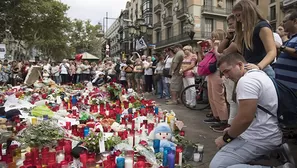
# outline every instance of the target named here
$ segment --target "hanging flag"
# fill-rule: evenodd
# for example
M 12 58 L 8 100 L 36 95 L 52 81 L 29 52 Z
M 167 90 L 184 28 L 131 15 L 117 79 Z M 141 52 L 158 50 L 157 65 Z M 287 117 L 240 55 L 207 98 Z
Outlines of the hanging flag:
M 4 44 L 0 44 L 0 59 L 4 59 L 6 54 L 6 45 Z
M 138 51 L 139 50 L 143 50 L 147 48 L 147 46 L 144 39 L 143 38 L 142 36 L 139 40 L 136 40 L 136 50 Z

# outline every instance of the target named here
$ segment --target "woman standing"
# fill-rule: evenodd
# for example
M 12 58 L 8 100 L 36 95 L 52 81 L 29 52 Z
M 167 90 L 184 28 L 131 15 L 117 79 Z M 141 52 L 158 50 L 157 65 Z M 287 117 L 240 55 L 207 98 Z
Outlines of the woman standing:
M 141 94 L 143 87 L 142 89 L 143 85 L 143 67 L 142 60 L 139 58 L 138 57 L 135 61 L 135 66 L 133 71 L 135 78 L 136 83 L 136 87 L 137 93 Z
M 237 48 L 233 52 L 240 51 L 248 63 L 246 66 L 247 69 L 257 69 L 262 70 L 271 77 L 275 77 L 275 73 L 270 65 L 273 62 L 277 55 L 277 52 L 272 31 L 270 25 L 264 18 L 257 7 L 256 4 L 249 0 L 240 0 L 233 8 L 233 13 L 236 19 L 235 30 L 236 37 L 235 38 L 235 45 Z
M 228 123 L 228 114 L 227 107 L 225 99 L 223 81 L 219 71 L 217 69 L 217 71 L 207 76 L 207 84 L 209 101 L 213 115 L 213 117 L 209 119 L 204 120 L 205 123 L 213 124 L 215 124 L 210 126 L 211 129 L 216 132 L 222 132 L 229 126 Z M 210 43 L 211 49 L 207 54 L 213 54 L 216 56 L 217 60 L 219 59 L 221 55 L 217 52 L 219 44 L 224 38 L 225 37 L 225 33 L 223 30 L 219 29 L 215 31 L 213 31 L 211 36 L 212 36 L 211 40 L 208 40 L 209 45 Z
M 189 87 L 187 86 L 194 85 L 195 83 L 195 76 L 193 72 L 193 68 L 195 67 L 197 60 L 197 55 L 193 54 L 192 46 L 188 45 L 182 48 L 185 54 L 180 71 L 181 74 L 183 74 L 183 84 L 184 88 Z M 194 87 L 191 88 L 186 90 L 186 104 L 191 107 L 195 107 L 196 105 L 196 92 Z
M 152 91 L 153 83 L 153 72 L 152 65 L 153 67 L 152 57 L 150 56 L 148 56 L 146 61 L 143 62 L 144 66 L 144 70 L 145 84 L 146 84 L 145 87 L 145 91 L 149 93 L 153 92 Z

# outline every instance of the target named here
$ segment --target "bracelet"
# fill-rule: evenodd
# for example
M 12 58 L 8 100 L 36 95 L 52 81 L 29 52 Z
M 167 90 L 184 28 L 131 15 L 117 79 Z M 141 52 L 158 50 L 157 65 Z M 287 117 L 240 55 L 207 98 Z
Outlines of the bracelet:
M 230 136 L 229 136 L 228 132 L 226 132 L 223 137 L 223 141 L 227 143 L 228 143 L 235 139 L 236 138 L 234 138 Z

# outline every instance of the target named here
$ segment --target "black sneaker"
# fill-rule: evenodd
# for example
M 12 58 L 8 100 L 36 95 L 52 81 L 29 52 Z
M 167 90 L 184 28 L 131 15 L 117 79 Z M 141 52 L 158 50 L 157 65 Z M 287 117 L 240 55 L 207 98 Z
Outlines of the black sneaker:
M 209 118 L 213 118 L 213 114 L 211 113 L 209 113 L 205 115 L 207 116 L 205 117 Z
M 214 124 L 210 126 L 210 129 L 218 128 L 222 126 L 222 123 L 220 122 L 215 124 Z
M 228 124 L 221 124 L 221 126 L 214 128 L 213 129 L 214 132 L 223 133 L 226 128 L 230 127 L 230 125 Z
M 202 122 L 209 124 L 216 124 L 220 122 L 220 120 L 215 118 L 208 118 L 210 119 L 206 119 Z

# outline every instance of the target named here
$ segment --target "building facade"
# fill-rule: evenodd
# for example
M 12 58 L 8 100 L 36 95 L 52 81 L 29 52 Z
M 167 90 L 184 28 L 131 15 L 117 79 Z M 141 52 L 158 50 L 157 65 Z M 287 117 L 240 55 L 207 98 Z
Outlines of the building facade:
M 121 53 L 121 49 L 120 47 L 118 31 L 120 27 L 120 23 L 119 19 L 118 19 L 114 21 L 112 25 L 108 28 L 106 32 L 105 37 L 109 43 L 109 56 L 112 57 L 120 57 Z
M 151 50 L 150 45 L 152 42 L 152 36 L 147 33 L 146 33 L 148 29 L 147 27 L 152 27 L 153 20 L 152 13 L 152 0 L 131 0 L 126 3 L 126 7 L 125 8 L 121 13 L 119 17 L 120 25 L 120 27 L 118 31 L 122 55 L 129 56 L 127 55 L 131 55 L 135 52 L 137 52 L 141 55 L 144 54 L 149 55 L 151 54 Z M 145 49 L 137 49 L 136 45 L 137 41 L 142 38 L 145 42 L 148 47 Z
M 211 37 L 211 32 L 217 29 L 222 29 L 226 30 L 227 26 L 226 21 L 226 17 L 231 13 L 233 5 L 235 2 L 235 0 L 153 0 L 154 12 L 153 18 L 154 24 L 154 28 L 153 41 L 156 45 L 156 50 L 160 51 L 167 47 L 177 43 L 180 43 L 184 45 L 189 44 L 196 48 L 197 44 L 197 41 L 204 40 Z M 188 22 L 192 22 L 192 27 L 187 26 Z M 192 35 L 193 37 L 189 36 Z

